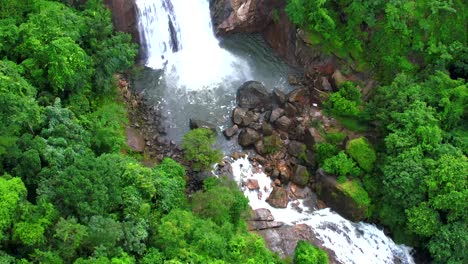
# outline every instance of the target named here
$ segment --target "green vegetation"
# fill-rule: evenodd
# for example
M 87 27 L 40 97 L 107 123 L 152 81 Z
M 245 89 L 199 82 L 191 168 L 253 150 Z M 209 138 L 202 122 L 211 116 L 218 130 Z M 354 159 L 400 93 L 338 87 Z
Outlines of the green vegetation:
M 275 153 L 280 150 L 283 146 L 283 142 L 278 134 L 273 134 L 273 135 L 264 137 L 263 139 L 265 151 L 266 154 L 271 154 Z
M 467 168 L 468 139 L 466 106 L 468 102 L 468 90 L 466 84 L 468 73 L 468 55 L 466 22 L 468 18 L 468 6 L 466 1 L 433 1 L 365 0 L 355 1 L 333 0 L 288 0 L 286 11 L 293 22 L 307 32 L 313 43 L 347 61 L 353 69 L 360 69 L 364 66 L 373 73 L 381 85 L 371 93 L 372 97 L 368 103 L 362 103 L 356 89 L 349 83 L 330 96 L 325 103 L 326 110 L 345 126 L 353 131 L 366 131 L 365 122 L 374 126 L 372 133 L 378 133 L 381 140 L 374 148 L 362 137 L 348 142 L 346 151 L 367 174 L 362 179 L 363 185 L 370 195 L 375 206 L 374 219 L 389 227 L 395 239 L 429 252 L 434 263 L 466 263 L 465 247 L 468 238 L 466 209 L 468 175 Z M 337 150 L 333 148 L 333 138 L 327 143 L 316 144 L 317 162 L 327 171 L 340 175 L 339 181 L 347 185 L 346 177 L 352 167 L 344 152 L 336 155 Z
M 344 182 L 339 184 L 345 194 L 349 196 L 362 208 L 367 208 L 369 207 L 371 203 L 371 199 L 370 199 L 368 194 L 364 188 L 362 186 L 358 180 L 348 180 Z
M 347 154 L 343 151 L 340 151 L 338 154 L 329 158 L 325 159 L 322 167 L 325 172 L 335 175 L 339 177 L 345 177 L 349 176 L 354 177 L 360 176 L 362 172 L 353 160 L 349 158 Z
M 366 64 L 368 69 L 374 69 L 383 80 L 390 82 L 394 76 L 400 72 L 413 72 L 428 65 L 434 69 L 442 69 L 450 65 L 458 71 L 463 70 L 466 60 L 466 46 L 468 34 L 466 30 L 467 12 L 467 6 L 465 1 L 458 0 L 450 1 L 428 1 L 372 0 L 349 1 L 343 0 L 288 0 L 286 11 L 293 22 L 308 32 L 313 42 L 322 46 L 324 50 L 346 59 L 357 61 L 359 68 Z
M 316 247 L 312 245 L 308 242 L 301 240 L 297 243 L 294 254 L 294 258 L 293 262 L 296 264 L 328 264 L 329 262 L 327 253 L 323 250 Z
M 356 88 L 355 84 L 349 81 L 346 81 L 340 85 L 338 92 L 331 94 L 327 100 L 324 105 L 325 109 L 331 114 L 336 116 L 345 117 L 351 117 L 358 118 L 362 111 L 361 109 L 363 104 L 361 97 L 361 92 Z
M 219 150 L 211 148 L 216 139 L 215 138 L 214 132 L 209 129 L 205 128 L 199 128 L 189 131 L 183 138 L 182 143 L 182 147 L 184 150 L 184 154 L 185 160 L 190 162 L 193 169 L 199 171 L 204 170 L 208 170 L 214 163 L 219 162 L 222 158 L 222 154 Z
M 376 160 L 376 153 L 372 147 L 364 137 L 362 137 L 351 140 L 347 143 L 346 150 L 350 157 L 354 159 L 362 169 L 368 172 L 372 171 L 374 164 Z
M 110 13 L 99 0 L 79 1 L 3 0 L 0 7 L 0 176 L 0 263 L 127 263 L 283 263 L 280 259 L 267 250 L 262 239 L 248 232 L 243 218 L 247 204 L 246 199 L 233 183 L 226 180 L 211 182 L 206 189 L 193 195 L 192 201 L 188 201 L 186 194 L 186 169 L 173 160 L 166 158 L 153 168 L 145 167 L 132 157 L 126 155 L 124 129 L 127 120 L 125 108 L 118 99 L 114 74 L 128 70 L 133 65 L 137 50 L 136 45 L 131 43 L 129 35 L 115 32 L 110 21 Z M 185 137 L 187 158 L 194 161 L 198 169 L 203 169 L 219 159 L 220 152 L 211 149 L 212 135 L 203 130 L 196 130 Z

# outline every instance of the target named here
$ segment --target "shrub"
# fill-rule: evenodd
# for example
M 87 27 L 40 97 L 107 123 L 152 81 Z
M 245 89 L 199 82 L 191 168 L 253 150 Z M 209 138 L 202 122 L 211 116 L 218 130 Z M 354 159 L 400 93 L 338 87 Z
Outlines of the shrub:
M 357 176 L 361 174 L 361 170 L 357 167 L 355 162 L 351 159 L 342 151 L 336 155 L 332 157 L 325 160 L 323 166 L 324 171 L 328 173 L 333 174 L 339 177 L 353 176 L 353 177 Z
M 325 137 L 327 141 L 328 142 L 336 145 L 341 144 L 346 137 L 346 134 L 341 132 L 329 132 L 331 133 L 327 133 Z
M 192 130 L 184 135 L 182 142 L 182 147 L 184 150 L 184 156 L 185 160 L 191 162 L 193 169 L 197 171 L 208 170 L 212 164 L 218 162 L 222 157 L 222 153 L 218 150 L 212 148 L 212 145 L 215 141 L 214 133 L 210 129 L 202 128 Z
M 319 143 L 314 146 L 316 156 L 316 160 L 318 165 L 321 166 L 325 160 L 332 157 L 338 153 L 338 149 L 336 145 L 333 145 L 329 143 Z
M 361 168 L 367 172 L 372 171 L 374 164 L 376 160 L 376 153 L 372 147 L 364 137 L 360 137 L 352 140 L 347 143 L 346 149 L 347 153 L 356 161 Z
M 360 108 L 362 104 L 361 93 L 352 82 L 346 81 L 340 85 L 338 92 L 331 94 L 327 101 L 326 101 L 324 105 L 326 110 L 331 114 L 338 116 L 351 117 L 357 117 L 362 113 Z
M 314 246 L 305 241 L 301 240 L 297 243 L 294 254 L 294 263 L 297 264 L 328 264 L 329 262 L 327 253 L 325 251 Z

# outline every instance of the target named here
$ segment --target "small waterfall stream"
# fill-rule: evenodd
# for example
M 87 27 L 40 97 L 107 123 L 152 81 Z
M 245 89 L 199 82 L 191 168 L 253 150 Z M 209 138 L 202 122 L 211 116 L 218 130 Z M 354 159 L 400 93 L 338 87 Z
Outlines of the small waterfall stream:
M 231 110 L 235 104 L 235 91 L 243 81 L 255 79 L 265 83 L 267 87 L 277 87 L 284 90 L 290 89 L 286 82 L 287 70 L 263 54 L 255 58 L 251 58 L 256 54 L 243 50 L 251 45 L 249 41 L 240 44 L 242 53 L 247 53 L 246 57 L 240 57 L 220 47 L 219 41 L 214 36 L 211 23 L 208 0 L 136 0 L 138 9 L 141 43 L 146 55 L 146 66 L 158 70 L 158 83 L 150 87 L 141 88 L 144 93 L 150 94 L 159 89 L 156 105 L 162 104 L 161 108 L 168 122 L 167 129 L 169 134 L 177 138 L 187 131 L 188 118 L 194 117 L 213 122 L 223 127 L 229 124 Z M 324 246 L 335 252 L 338 260 L 343 263 L 396 263 L 414 263 L 408 247 L 397 245 L 380 230 L 371 224 L 350 222 L 328 209 L 314 211 L 304 205 L 304 200 L 295 201 L 296 210 L 291 205 L 285 209 L 272 208 L 265 200 L 269 195 L 271 180 L 264 173 L 252 173 L 252 166 L 247 159 L 239 159 L 232 164 L 234 174 L 238 183 L 249 177 L 258 179 L 264 193 L 259 200 L 257 192 L 244 190 L 245 195 L 249 198 L 252 209 L 269 208 L 276 220 L 289 225 L 304 223 L 311 227 L 316 237 L 320 239 Z M 230 147 L 223 146 L 229 153 Z M 303 211 L 298 212 L 297 206 Z M 273 63 L 276 67 L 270 67 Z

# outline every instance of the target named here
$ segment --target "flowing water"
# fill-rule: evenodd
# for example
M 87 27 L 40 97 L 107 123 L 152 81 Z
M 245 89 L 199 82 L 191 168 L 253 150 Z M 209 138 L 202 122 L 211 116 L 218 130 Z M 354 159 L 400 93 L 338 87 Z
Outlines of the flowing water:
M 278 88 L 284 91 L 292 90 L 287 81 L 287 74 L 298 71 L 291 68 L 281 61 L 259 36 L 251 35 L 238 35 L 219 40 L 213 35 L 208 0 L 137 0 L 139 16 L 139 27 L 143 52 L 146 56 L 145 64 L 148 68 L 135 78 L 134 82 L 137 90 L 146 94 L 165 115 L 166 125 L 166 130 L 170 138 L 178 141 L 189 129 L 189 118 L 200 119 L 218 125 L 218 146 L 228 153 L 238 148 L 237 144 L 224 140 L 221 131 L 230 125 L 230 116 L 235 103 L 235 94 L 238 87 L 246 81 L 254 79 L 263 83 L 269 89 Z
M 139 28 L 141 35 L 142 53 L 146 55 L 145 68 L 134 77 L 134 87 L 161 111 L 165 117 L 168 136 L 177 141 L 189 130 L 189 118 L 201 119 L 216 124 L 220 131 L 230 125 L 230 114 L 235 104 L 235 94 L 237 89 L 243 82 L 254 79 L 263 82 L 268 89 L 278 88 L 286 92 L 292 89 L 287 83 L 287 74 L 297 72 L 281 61 L 259 36 L 251 35 L 238 35 L 220 40 L 215 38 L 212 28 L 208 0 L 136 0 L 139 18 Z M 249 198 L 252 209 L 267 208 L 271 210 L 276 220 L 290 225 L 304 223 L 312 227 L 314 233 L 322 242 L 324 246 L 334 251 L 341 263 L 392 263 L 397 260 L 401 263 L 414 263 L 407 247 L 397 245 L 380 230 L 374 226 L 366 223 L 352 223 L 328 209 L 316 211 L 306 206 L 308 201 L 299 200 L 295 202 L 302 212 L 293 209 L 291 205 L 286 209 L 274 209 L 265 201 L 269 193 L 270 179 L 263 173 L 252 174 L 250 162 L 246 159 L 239 159 L 232 164 L 238 183 L 246 177 L 258 178 L 264 192 L 262 199 L 258 199 L 258 193 L 245 190 L 245 195 Z M 225 140 L 219 132 L 218 144 L 227 154 L 239 148 L 235 142 Z

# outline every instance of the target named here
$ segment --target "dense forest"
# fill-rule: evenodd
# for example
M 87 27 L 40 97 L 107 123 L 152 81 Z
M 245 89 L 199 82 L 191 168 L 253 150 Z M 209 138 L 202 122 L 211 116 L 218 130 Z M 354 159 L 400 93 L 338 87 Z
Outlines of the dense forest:
M 126 108 L 117 91 L 114 73 L 128 71 L 133 67 L 138 48 L 129 35 L 114 31 L 109 13 L 100 0 L 0 0 L 0 194 L 0 263 L 280 263 L 292 261 L 281 259 L 266 248 L 263 239 L 247 230 L 245 219 L 249 202 L 238 189 L 237 184 L 226 178 L 207 178 L 202 190 L 186 197 L 186 167 L 169 158 L 152 168 L 141 165 L 140 156 L 125 145 Z M 379 142 L 369 142 L 363 138 L 357 139 L 342 152 L 333 143 L 342 140 L 342 134 L 330 135 L 329 142 L 316 145 L 317 164 L 329 173 L 358 180 L 362 186 L 361 200 L 371 207 L 369 218 L 386 227 L 397 241 L 427 252 L 434 263 L 467 263 L 468 220 L 468 140 L 467 119 L 468 88 L 467 5 L 464 1 L 412 0 L 289 0 L 285 10 L 296 25 L 306 30 L 314 44 L 348 62 L 360 70 L 372 72 L 380 84 L 373 92 L 370 100 L 363 101 L 358 83 L 346 82 L 323 103 L 327 113 L 348 124 L 378 134 Z M 181 145 L 195 170 L 204 170 L 220 158 L 220 152 L 212 149 L 213 135 L 207 130 L 200 129 L 187 133 Z M 301 241 L 296 248 L 294 263 L 328 263 L 326 253 Z
M 194 194 L 190 203 L 185 193 L 186 179 L 185 167 L 168 158 L 152 169 L 141 165 L 136 154 L 125 146 L 124 126 L 127 121 L 125 106 L 119 99 L 113 74 L 132 68 L 138 47 L 131 42 L 131 36 L 113 31 L 109 13 L 100 0 L 77 1 L 17 0 L 2 0 L 0 7 L 0 124 L 0 239 L 0 263 L 162 263 L 280 263 L 280 259 L 267 250 L 262 239 L 248 232 L 242 216 L 247 210 L 247 200 L 232 182 L 226 179 L 210 180 L 202 192 Z M 212 135 L 199 131 L 185 137 L 188 148 L 199 142 L 202 153 L 187 151 L 188 155 L 198 156 L 200 169 L 221 153 L 207 148 Z
M 332 94 L 324 104 L 328 113 L 348 123 L 351 128 L 361 128 L 355 124 L 368 124 L 372 133 L 378 133 L 379 141 L 375 143 L 376 156 L 365 141 L 349 143 L 347 152 L 339 152 L 336 147 L 328 143 L 321 144 L 317 150 L 325 171 L 344 177 L 359 177 L 372 202 L 372 218 L 389 228 L 396 240 L 429 252 L 431 259 L 436 263 L 466 263 L 468 259 L 467 251 L 468 235 L 468 209 L 467 205 L 468 195 L 468 145 L 467 114 L 468 92 L 466 81 L 468 77 L 468 35 L 467 31 L 468 13 L 466 1 L 417 0 L 413 1 L 389 0 L 356 0 L 289 0 L 285 11 L 296 25 L 307 31 L 313 43 L 322 47 L 324 51 L 335 55 L 362 70 L 372 72 L 380 84 L 373 92 L 372 98 L 364 103 L 357 85 L 349 82 L 343 83 L 337 92 Z

